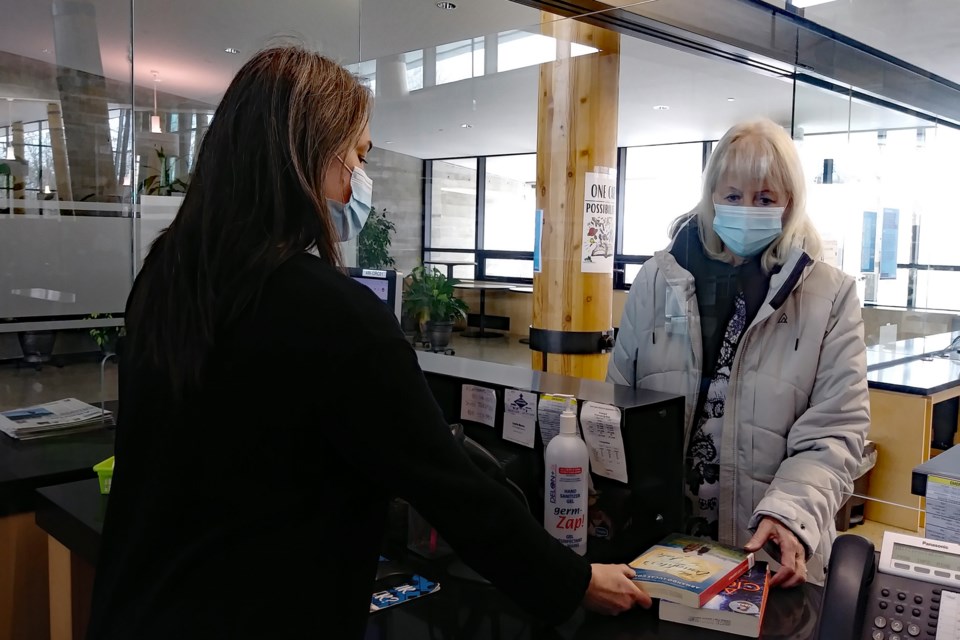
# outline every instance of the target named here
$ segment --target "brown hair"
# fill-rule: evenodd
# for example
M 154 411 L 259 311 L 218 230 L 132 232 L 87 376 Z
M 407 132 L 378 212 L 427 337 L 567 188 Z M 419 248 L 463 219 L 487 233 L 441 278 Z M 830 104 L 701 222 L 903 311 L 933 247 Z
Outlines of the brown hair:
M 322 190 L 327 167 L 357 140 L 369 120 L 373 97 L 357 78 L 331 60 L 300 47 L 288 46 L 263 49 L 241 68 L 226 91 L 202 143 L 189 189 L 172 225 L 157 238 L 130 295 L 126 318 L 129 354 L 155 367 L 169 379 L 175 398 L 198 386 L 218 336 L 256 303 L 269 276 L 288 259 L 312 248 L 328 263 L 340 266 L 338 240 Z

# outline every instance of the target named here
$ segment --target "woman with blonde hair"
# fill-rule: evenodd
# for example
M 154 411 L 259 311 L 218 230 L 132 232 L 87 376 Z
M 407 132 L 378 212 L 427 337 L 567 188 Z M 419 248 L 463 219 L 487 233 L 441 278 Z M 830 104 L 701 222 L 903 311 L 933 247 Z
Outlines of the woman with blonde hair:
M 630 567 L 591 564 L 550 536 L 512 494 L 473 464 L 454 438 L 391 311 L 370 290 L 343 274 L 337 245 L 358 233 L 371 209 L 372 182 L 364 170 L 372 146 L 369 128 L 373 97 L 357 78 L 329 59 L 295 46 L 262 50 L 243 66 L 227 89 L 202 144 L 191 185 L 173 223 L 154 243 L 129 297 L 126 315 L 128 339 L 122 351 L 115 471 L 96 575 L 88 639 L 363 638 L 390 498 L 400 496 L 416 508 L 469 564 L 531 613 L 550 622 L 561 621 L 579 606 L 614 614 L 651 601 L 630 579 Z
M 615 383 L 686 395 L 685 480 L 688 532 L 768 553 L 780 566 L 771 584 L 790 587 L 808 580 L 821 583 L 835 532 L 834 517 L 851 489 L 870 421 L 862 320 L 853 278 L 820 261 L 821 240 L 805 211 L 805 189 L 801 163 L 792 140 L 781 127 L 766 119 L 737 124 L 717 144 L 704 172 L 700 204 L 672 224 L 672 244 L 644 264 L 630 290 L 607 380 Z

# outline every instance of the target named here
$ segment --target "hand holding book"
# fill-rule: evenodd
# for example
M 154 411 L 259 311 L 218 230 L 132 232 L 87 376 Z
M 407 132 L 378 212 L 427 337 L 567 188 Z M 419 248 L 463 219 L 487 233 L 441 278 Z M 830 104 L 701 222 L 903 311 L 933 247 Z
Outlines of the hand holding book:
M 781 567 L 770 581 L 770 587 L 792 588 L 801 585 L 806 582 L 807 571 L 805 562 L 806 554 L 805 548 L 789 528 L 775 518 L 767 516 L 762 519 L 754 535 L 744 548 L 748 551 L 753 552 L 759 551 L 768 541 L 779 546 Z
M 652 604 L 652 600 L 633 579 L 636 571 L 625 565 L 613 565 L 593 564 L 591 579 L 583 603 L 585 608 L 598 613 L 610 615 L 616 615 L 631 609 L 638 604 L 644 608 L 649 608 Z

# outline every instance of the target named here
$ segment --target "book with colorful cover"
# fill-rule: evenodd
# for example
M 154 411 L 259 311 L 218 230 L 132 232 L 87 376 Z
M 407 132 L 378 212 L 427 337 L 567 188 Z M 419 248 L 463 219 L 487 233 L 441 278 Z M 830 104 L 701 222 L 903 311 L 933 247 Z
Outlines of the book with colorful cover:
M 701 608 L 694 608 L 667 601 L 660 602 L 659 616 L 661 620 L 721 631 L 742 636 L 756 638 L 760 636 L 767 601 L 770 573 L 766 562 L 757 561 L 752 569 L 731 583 Z
M 647 593 L 652 597 L 698 608 L 703 606 L 734 580 L 746 573 L 754 564 L 754 555 L 740 548 L 722 544 L 706 539 L 676 534 L 672 534 L 637 557 L 630 565 L 636 572 L 635 581 L 639 582 Z

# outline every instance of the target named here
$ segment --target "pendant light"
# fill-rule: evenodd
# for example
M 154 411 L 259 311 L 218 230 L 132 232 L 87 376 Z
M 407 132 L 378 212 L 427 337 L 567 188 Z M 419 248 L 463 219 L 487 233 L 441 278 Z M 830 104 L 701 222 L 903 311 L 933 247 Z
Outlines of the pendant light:
M 7 98 L 8 110 L 7 142 L 6 153 L 6 160 L 14 160 L 16 159 L 11 135 L 13 122 L 12 119 L 12 106 L 13 98 Z
M 160 82 L 159 77 L 159 73 L 156 71 L 152 71 L 154 83 L 154 97 L 153 114 L 151 117 L 151 133 L 162 133 L 160 117 L 159 118 L 157 107 L 157 83 Z

